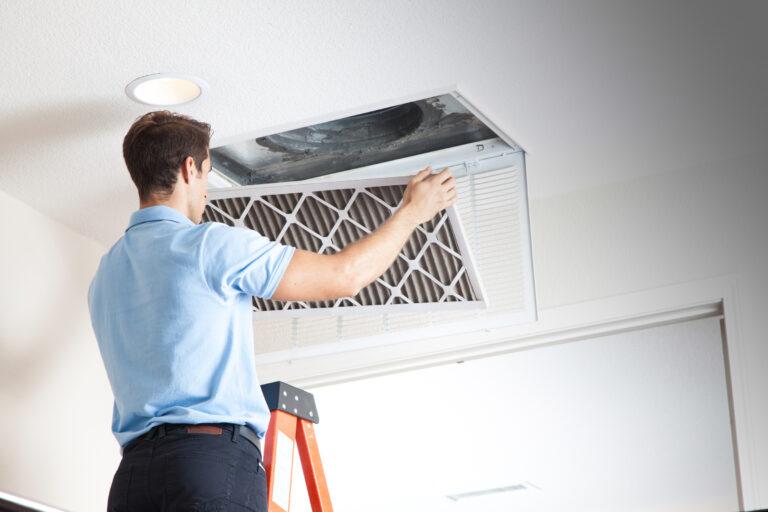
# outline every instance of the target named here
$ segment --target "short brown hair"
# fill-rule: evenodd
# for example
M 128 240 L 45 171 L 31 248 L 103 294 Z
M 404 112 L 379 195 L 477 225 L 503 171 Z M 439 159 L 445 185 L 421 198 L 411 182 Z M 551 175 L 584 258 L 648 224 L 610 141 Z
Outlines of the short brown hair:
M 123 141 L 123 154 L 126 165 L 133 181 L 138 189 L 140 200 L 149 199 L 151 194 L 166 195 L 171 193 L 175 185 L 180 167 L 188 156 L 192 156 L 199 171 L 201 171 L 202 162 L 208 157 L 208 149 L 212 132 L 209 124 L 198 121 L 184 115 L 168 111 L 157 111 L 147 113 L 136 120 L 130 128 Z

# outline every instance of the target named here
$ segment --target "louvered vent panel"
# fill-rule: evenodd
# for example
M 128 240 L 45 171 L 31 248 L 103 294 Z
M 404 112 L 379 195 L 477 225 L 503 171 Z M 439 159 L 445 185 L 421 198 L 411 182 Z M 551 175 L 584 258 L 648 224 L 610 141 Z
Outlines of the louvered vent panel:
M 471 248 L 478 273 L 482 279 L 488 308 L 480 311 L 454 312 L 432 312 L 421 319 L 421 325 L 437 325 L 501 314 L 514 314 L 524 312 L 528 306 L 527 295 L 532 285 L 532 276 L 526 274 L 530 253 L 529 242 L 522 216 L 527 210 L 523 189 L 524 178 L 519 165 L 487 172 L 479 172 L 477 167 L 465 168 L 462 176 L 456 179 L 459 196 L 457 207 L 468 242 Z M 396 315 L 390 315 L 389 330 L 408 329 L 414 326 L 412 321 L 398 319 Z
M 457 214 L 450 209 L 441 212 L 433 219 L 417 227 L 392 266 L 380 277 L 355 296 L 334 300 L 307 302 L 281 302 L 253 297 L 256 322 L 276 314 L 298 318 L 324 310 L 346 315 L 340 320 L 312 321 L 311 329 L 299 320 L 292 324 L 291 337 L 299 341 L 310 333 L 316 333 L 315 339 L 329 340 L 385 331 L 388 327 L 382 319 L 372 322 L 370 318 L 348 319 L 346 313 L 369 312 L 380 313 L 382 307 L 393 311 L 425 306 L 429 309 L 483 307 L 482 294 L 461 230 Z M 203 215 L 204 221 L 214 221 L 253 229 L 275 241 L 320 253 L 333 253 L 374 231 L 396 210 L 401 200 L 408 177 L 394 179 L 357 181 L 353 184 L 301 184 L 246 187 L 238 190 L 211 191 L 211 200 Z M 265 327 L 264 332 L 285 333 L 284 329 Z

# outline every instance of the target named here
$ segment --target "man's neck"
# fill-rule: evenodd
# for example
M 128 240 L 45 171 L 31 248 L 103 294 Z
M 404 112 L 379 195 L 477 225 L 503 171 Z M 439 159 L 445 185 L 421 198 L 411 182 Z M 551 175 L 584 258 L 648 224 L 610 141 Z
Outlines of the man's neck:
M 187 203 L 182 198 L 172 195 L 166 198 L 160 198 L 154 197 L 144 200 L 140 200 L 139 208 L 142 209 L 154 206 L 164 206 L 172 208 L 178 211 L 183 215 L 191 220 L 189 209 Z

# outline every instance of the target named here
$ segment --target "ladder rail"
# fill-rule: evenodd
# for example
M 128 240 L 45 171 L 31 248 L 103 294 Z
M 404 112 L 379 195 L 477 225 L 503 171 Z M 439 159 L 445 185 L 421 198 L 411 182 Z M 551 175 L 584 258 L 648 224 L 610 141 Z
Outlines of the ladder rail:
M 281 382 L 276 382 L 261 386 L 271 414 L 270 421 L 265 438 L 263 459 L 267 480 L 268 512 L 290 512 L 294 455 L 294 451 L 298 453 L 303 472 L 312 512 L 332 512 L 332 505 L 313 424 L 319 421 L 313 397 L 310 393 Z

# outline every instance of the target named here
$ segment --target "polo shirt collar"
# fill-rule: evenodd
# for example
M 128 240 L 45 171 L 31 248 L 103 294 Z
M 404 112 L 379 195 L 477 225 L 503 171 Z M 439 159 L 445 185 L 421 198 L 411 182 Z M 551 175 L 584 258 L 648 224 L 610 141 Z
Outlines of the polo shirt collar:
M 192 226 L 196 225 L 192 221 L 176 209 L 162 205 L 158 205 L 140 209 L 132 213 L 127 230 L 139 224 L 147 222 L 167 220 L 185 225 Z

